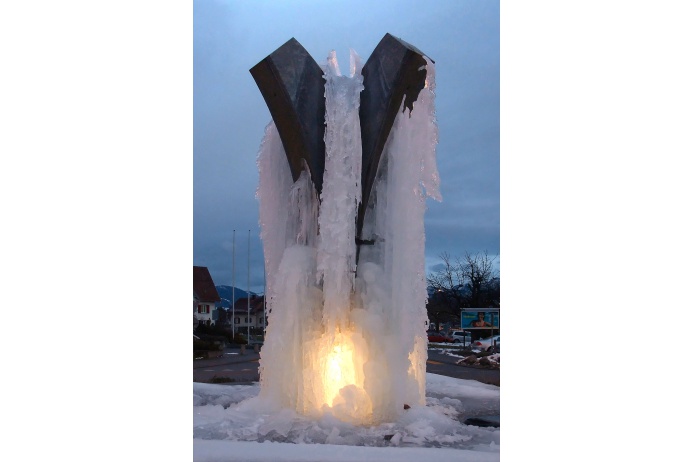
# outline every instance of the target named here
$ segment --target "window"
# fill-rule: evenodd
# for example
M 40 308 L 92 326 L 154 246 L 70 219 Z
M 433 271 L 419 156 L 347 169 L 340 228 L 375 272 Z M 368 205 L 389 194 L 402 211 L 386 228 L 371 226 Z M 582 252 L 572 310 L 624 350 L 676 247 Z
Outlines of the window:
M 235 318 L 234 319 L 234 323 L 236 324 L 240 324 L 240 319 L 241 318 L 237 317 Z
M 197 312 L 200 313 L 205 314 L 209 314 L 211 313 L 210 306 L 209 304 L 205 304 L 203 305 L 201 304 L 197 306 Z
M 245 324 L 246 323 L 250 322 L 248 321 L 248 317 L 245 317 L 244 320 Z

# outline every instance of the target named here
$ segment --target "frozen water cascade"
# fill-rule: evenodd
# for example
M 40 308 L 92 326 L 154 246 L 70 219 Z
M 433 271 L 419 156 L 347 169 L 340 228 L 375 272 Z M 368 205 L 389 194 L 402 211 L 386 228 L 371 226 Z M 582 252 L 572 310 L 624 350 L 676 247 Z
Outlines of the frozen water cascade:
M 306 167 L 297 182 L 293 183 L 275 124 L 269 123 L 258 156 L 261 237 L 263 241 L 267 279 L 268 321 L 266 340 L 261 351 L 259 400 L 270 409 L 289 409 L 312 419 L 329 416 L 354 425 L 374 425 L 398 419 L 406 404 L 415 409 L 426 405 L 426 291 L 424 267 L 424 217 L 426 196 L 440 201 L 435 153 L 437 134 L 434 106 L 435 75 L 433 62 L 427 60 L 426 85 L 414 103 L 414 111 L 400 109 L 384 150 L 365 216 L 362 239 L 374 242 L 356 249 L 355 220 L 361 197 L 361 144 L 359 108 L 363 80 L 359 56 L 351 52 L 350 76 L 341 75 L 334 51 L 323 68 L 325 81 L 325 170 L 321 195 L 317 194 Z

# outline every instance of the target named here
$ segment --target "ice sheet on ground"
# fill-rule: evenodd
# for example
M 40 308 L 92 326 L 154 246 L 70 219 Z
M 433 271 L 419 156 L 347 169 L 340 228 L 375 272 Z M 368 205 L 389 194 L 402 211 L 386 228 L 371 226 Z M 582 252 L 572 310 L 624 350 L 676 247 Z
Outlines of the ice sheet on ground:
M 209 459 L 195 457 L 195 460 L 228 460 L 214 458 L 215 451 L 223 446 L 209 444 L 200 440 L 219 440 L 224 442 L 289 443 L 301 445 L 326 445 L 372 447 L 427 448 L 445 448 L 490 453 L 495 457 L 464 460 L 498 460 L 500 444 L 500 429 L 462 424 L 464 420 L 474 416 L 499 414 L 499 387 L 469 380 L 456 379 L 427 373 L 427 397 L 425 406 L 412 406 L 395 421 L 373 426 L 355 426 L 336 418 L 328 412 L 315 421 L 288 408 L 275 413 L 258 396 L 260 385 L 231 385 L 194 383 L 194 401 L 193 432 L 196 450 L 209 455 Z M 325 449 L 310 449 L 313 455 Z M 275 460 L 318 460 L 314 459 L 282 459 Z M 261 445 L 262 451 L 273 446 Z

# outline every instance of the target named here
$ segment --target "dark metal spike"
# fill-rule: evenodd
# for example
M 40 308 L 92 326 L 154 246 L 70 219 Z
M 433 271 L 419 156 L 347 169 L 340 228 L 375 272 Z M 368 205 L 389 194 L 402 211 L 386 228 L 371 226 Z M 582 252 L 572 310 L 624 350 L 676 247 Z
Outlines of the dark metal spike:
M 358 213 L 356 234 L 360 239 L 366 210 L 384 146 L 391 131 L 395 119 L 404 99 L 404 109 L 413 110 L 413 103 L 425 85 L 426 72 L 424 55 L 418 49 L 388 33 L 383 38 L 368 59 L 362 70 L 364 89 L 361 93 L 360 112 L 362 147 L 362 200 Z
M 303 161 L 308 165 L 312 180 L 319 195 L 322 188 L 325 158 L 324 134 L 325 128 L 325 108 L 323 71 L 296 39 L 292 38 L 252 68 L 250 72 L 261 92 L 277 128 L 285 150 L 294 182 L 298 179 L 304 168 Z

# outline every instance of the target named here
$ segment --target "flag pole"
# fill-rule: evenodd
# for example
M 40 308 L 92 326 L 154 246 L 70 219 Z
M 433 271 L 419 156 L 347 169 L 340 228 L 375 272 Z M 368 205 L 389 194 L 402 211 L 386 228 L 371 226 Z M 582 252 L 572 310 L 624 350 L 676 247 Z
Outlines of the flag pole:
M 247 341 L 249 346 L 250 336 L 250 321 L 251 317 L 250 312 L 250 230 L 248 230 L 248 265 L 247 263 L 248 271 L 248 276 L 247 274 L 248 279 L 247 284 L 248 284 L 247 303 L 247 312 L 248 316 L 247 320 Z
M 236 340 L 235 339 L 235 229 L 233 230 L 232 263 L 232 339 Z

